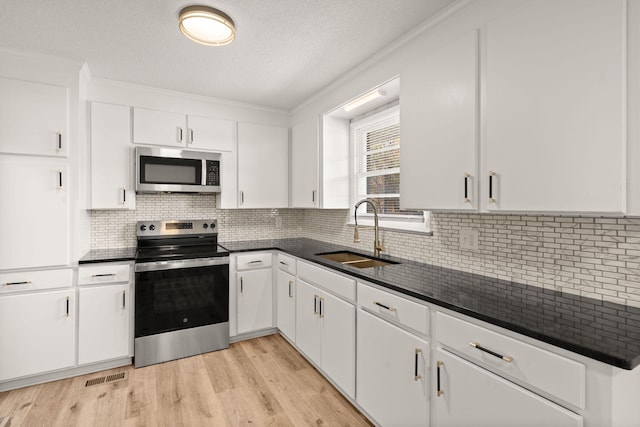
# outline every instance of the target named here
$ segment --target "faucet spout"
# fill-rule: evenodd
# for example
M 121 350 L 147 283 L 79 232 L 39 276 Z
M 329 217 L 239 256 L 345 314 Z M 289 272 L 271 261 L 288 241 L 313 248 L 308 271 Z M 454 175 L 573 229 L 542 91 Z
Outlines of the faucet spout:
M 367 203 L 373 208 L 374 216 L 374 256 L 378 257 L 380 256 L 380 252 L 384 250 L 384 247 L 380 241 L 379 236 L 378 208 L 374 200 L 370 198 L 366 198 L 359 201 L 355 204 L 355 208 L 354 215 L 355 221 L 354 242 L 360 242 L 358 231 L 357 218 L 357 210 L 363 203 Z

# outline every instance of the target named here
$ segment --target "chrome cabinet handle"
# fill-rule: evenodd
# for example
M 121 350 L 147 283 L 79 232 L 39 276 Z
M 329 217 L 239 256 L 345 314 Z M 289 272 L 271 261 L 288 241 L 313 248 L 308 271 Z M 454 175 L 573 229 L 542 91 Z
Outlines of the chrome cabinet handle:
M 316 201 L 316 190 L 314 190 L 316 189 L 312 190 L 312 203 L 314 203 L 315 205 Z
M 91 276 L 92 278 L 107 277 L 115 277 L 116 275 L 116 273 L 106 273 L 102 274 L 94 274 Z
M 513 360 L 513 358 L 509 356 L 504 356 L 498 353 L 481 346 L 478 342 L 472 342 L 471 341 L 470 346 L 487 353 L 504 361 L 511 363 Z
M 126 308 L 126 291 L 123 291 L 122 294 L 122 309 L 125 310 Z
M 289 294 L 289 298 L 293 298 L 292 288 L 293 286 L 293 281 L 290 280 L 288 284 Z
M 58 189 L 62 189 L 63 187 L 63 172 L 62 170 L 58 170 Z
M 490 171 L 489 174 L 489 202 L 491 203 L 495 203 L 496 199 L 493 196 L 493 177 L 497 175 L 496 174 L 494 171 Z
M 18 285 L 24 285 L 33 283 L 30 281 L 21 281 L 19 282 L 7 282 L 2 284 L 3 287 Z
M 278 262 L 282 265 L 287 266 L 288 266 L 288 263 L 287 263 L 283 261 Z
M 374 304 L 389 311 L 396 312 L 397 312 L 397 309 L 386 305 L 376 301 L 374 301 Z
M 324 298 L 320 297 L 319 300 L 319 317 L 322 318 L 324 317 Z
M 314 295 L 314 315 L 319 313 L 318 312 L 317 305 L 319 296 L 318 295 Z
M 248 262 L 249 265 L 254 264 L 259 264 L 264 262 L 261 260 L 255 260 L 253 261 Z
M 193 144 L 194 140 L 194 132 L 192 128 L 189 128 L 189 140 L 186 142 Z
M 66 297 L 66 317 L 69 318 L 70 316 L 70 297 Z
M 416 348 L 415 350 L 414 375 L 414 381 L 419 381 L 422 377 L 419 373 L 419 369 L 418 365 L 419 361 L 419 356 L 422 351 L 420 348 Z
M 470 174 L 466 173 L 464 175 L 464 201 L 465 203 L 469 203 L 470 202 L 468 188 L 468 181 L 470 177 Z
M 182 127 L 178 126 L 176 127 L 177 133 L 177 138 L 176 136 L 177 141 L 175 142 L 182 143 L 183 141 L 183 131 Z
M 123 187 L 121 188 L 122 192 L 122 200 L 121 204 L 126 204 L 126 189 Z
M 62 134 L 63 133 L 59 132 L 57 134 L 57 152 L 61 152 L 63 147 L 62 146 Z
M 243 277 L 240 277 L 240 292 L 243 293 Z
M 445 394 L 444 390 L 442 390 L 441 385 L 441 367 L 444 366 L 444 362 L 440 361 L 437 361 L 437 397 L 440 397 Z
M 242 191 L 240 191 L 241 200 L 240 203 L 243 204 L 244 204 L 244 192 Z

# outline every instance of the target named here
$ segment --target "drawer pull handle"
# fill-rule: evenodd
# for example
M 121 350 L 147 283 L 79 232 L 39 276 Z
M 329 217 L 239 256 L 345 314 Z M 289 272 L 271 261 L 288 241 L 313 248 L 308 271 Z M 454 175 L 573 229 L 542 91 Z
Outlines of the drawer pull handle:
M 262 260 L 256 260 L 248 262 L 249 265 L 264 263 L 263 262 Z
M 418 381 L 423 377 L 418 373 L 419 369 L 418 365 L 419 359 L 419 354 L 423 351 L 419 348 L 415 348 L 415 354 L 414 373 L 414 381 Z
M 376 301 L 374 301 L 374 304 L 389 311 L 396 312 L 397 312 L 397 309 L 386 305 Z
M 114 273 L 107 273 L 103 274 L 96 274 L 92 275 L 93 278 L 110 277 L 114 277 L 117 275 Z
M 24 285 L 33 283 L 30 281 L 22 281 L 20 282 L 7 282 L 2 285 L 4 287 L 16 285 Z
M 445 363 L 441 361 L 437 361 L 437 396 L 439 397 L 445 394 L 444 390 L 441 389 L 441 368 L 444 364 Z
M 512 357 L 502 355 L 493 351 L 483 347 L 478 343 L 474 342 L 470 342 L 470 346 L 475 348 L 481 351 L 485 352 L 505 361 L 511 363 L 513 359 Z
M 287 266 L 288 266 L 288 263 L 287 263 L 283 261 L 278 262 L 282 265 Z

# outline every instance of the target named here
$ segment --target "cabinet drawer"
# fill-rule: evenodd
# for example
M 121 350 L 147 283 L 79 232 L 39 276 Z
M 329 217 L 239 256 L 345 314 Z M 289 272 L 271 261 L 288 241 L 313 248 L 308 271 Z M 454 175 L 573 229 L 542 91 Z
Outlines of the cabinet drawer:
M 262 253 L 256 252 L 237 256 L 237 270 L 243 270 L 255 268 L 264 268 L 272 266 L 272 253 Z
M 130 264 L 102 264 L 83 267 L 79 267 L 79 272 L 78 281 L 79 285 L 102 284 L 107 283 L 128 282 L 130 279 Z
M 538 389 L 548 393 L 576 407 L 584 409 L 585 405 L 585 366 L 580 363 L 520 341 L 439 312 L 436 317 L 436 339 L 445 346 L 465 355 L 468 359 L 483 363 L 496 371 L 525 382 Z
M 358 283 L 358 304 L 374 313 L 378 314 L 382 317 L 412 329 L 424 335 L 429 335 L 429 308 L 420 304 L 361 283 Z
M 4 273 L 0 274 L 0 293 L 8 293 L 22 291 L 39 290 L 72 287 L 73 273 L 72 269 L 61 269 L 59 270 L 29 271 L 10 273 Z
M 355 301 L 355 293 L 356 287 L 355 280 L 337 274 L 323 268 L 306 263 L 300 262 L 297 267 L 298 275 L 301 278 L 311 283 L 319 286 L 350 300 Z
M 290 274 L 295 275 L 296 273 L 296 259 L 292 257 L 279 253 L 278 256 L 278 265 L 279 269 L 285 271 Z

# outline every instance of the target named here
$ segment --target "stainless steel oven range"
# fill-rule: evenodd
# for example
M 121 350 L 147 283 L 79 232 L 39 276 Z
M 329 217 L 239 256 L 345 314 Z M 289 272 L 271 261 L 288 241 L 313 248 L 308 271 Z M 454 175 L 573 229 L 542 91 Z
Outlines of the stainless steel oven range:
M 218 231 L 216 220 L 177 220 L 172 221 L 141 221 L 137 223 L 137 251 L 135 267 L 135 319 L 134 364 L 136 368 L 229 347 L 229 252 L 217 244 Z

